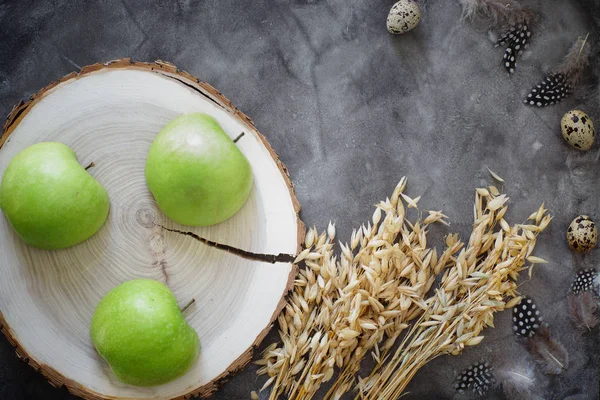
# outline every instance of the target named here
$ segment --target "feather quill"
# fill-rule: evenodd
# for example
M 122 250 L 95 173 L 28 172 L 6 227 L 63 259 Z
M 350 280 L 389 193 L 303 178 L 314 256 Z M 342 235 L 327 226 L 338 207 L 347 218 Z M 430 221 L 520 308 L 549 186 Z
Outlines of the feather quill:
M 533 400 L 538 398 L 537 391 L 539 384 L 536 380 L 534 368 L 533 364 L 528 360 L 523 358 L 522 360 L 514 361 L 510 363 L 507 367 L 501 369 L 496 372 L 497 381 L 502 390 L 506 399 L 517 400 Z
M 555 104 L 571 94 L 576 86 L 579 84 L 590 61 L 591 47 L 587 42 L 589 34 L 584 38 L 578 38 L 562 62 L 548 73 L 540 83 L 533 88 L 524 100 L 525 104 L 533 106 L 542 107 Z
M 549 327 L 545 324 L 538 329 L 533 337 L 525 338 L 525 344 L 533 359 L 545 374 L 558 375 L 568 368 L 568 353 L 562 344 L 553 339 Z
M 579 3 L 581 10 L 584 10 L 585 14 L 589 21 L 590 35 L 591 38 L 596 38 L 595 40 L 590 40 L 589 44 L 591 53 L 590 60 L 591 65 L 590 68 L 591 75 L 595 78 L 586 89 L 582 96 L 589 109 L 600 108 L 600 43 L 597 38 L 600 38 L 600 2 L 597 0 L 576 0 L 576 3 Z M 596 160 L 600 159 L 600 153 L 598 153 Z
M 589 34 L 584 38 L 579 37 L 575 43 L 574 43 L 561 64 L 558 65 L 555 72 L 564 74 L 573 86 L 577 85 L 580 82 L 584 72 L 590 60 L 591 48 L 587 42 Z

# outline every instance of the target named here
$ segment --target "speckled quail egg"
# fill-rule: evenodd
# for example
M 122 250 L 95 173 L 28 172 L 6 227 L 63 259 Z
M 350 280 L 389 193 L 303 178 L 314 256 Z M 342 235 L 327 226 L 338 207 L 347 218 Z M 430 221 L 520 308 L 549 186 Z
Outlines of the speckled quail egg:
M 387 28 L 390 33 L 397 34 L 401 34 L 409 31 L 416 27 L 419 22 L 421 17 L 421 13 L 419 5 L 415 0 L 400 0 L 391 8 L 387 18 Z
M 569 144 L 575 148 L 581 150 L 587 150 L 593 145 L 595 133 L 592 119 L 584 112 L 579 110 L 571 110 L 564 114 L 561 121 L 561 125 L 562 135 Z
M 598 231 L 595 223 L 588 215 L 580 215 L 573 220 L 567 231 L 567 241 L 572 249 L 579 252 L 588 252 L 597 246 Z

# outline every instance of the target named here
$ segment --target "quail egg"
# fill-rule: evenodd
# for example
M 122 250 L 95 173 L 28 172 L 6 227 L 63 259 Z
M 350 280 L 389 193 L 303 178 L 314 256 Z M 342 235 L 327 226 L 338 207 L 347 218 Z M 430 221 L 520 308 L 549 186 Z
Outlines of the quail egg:
M 573 220 L 567 231 L 567 240 L 571 249 L 580 252 L 587 252 L 593 249 L 597 245 L 598 231 L 595 222 L 588 216 L 584 215 L 580 215 Z
M 569 144 L 575 148 L 581 150 L 587 150 L 593 145 L 595 133 L 592 119 L 584 112 L 579 110 L 570 110 L 562 117 L 561 124 L 562 135 Z
M 401 0 L 396 3 L 393 6 L 390 10 L 387 19 L 387 28 L 390 33 L 397 34 L 401 34 L 409 31 L 416 27 L 419 22 L 421 17 L 421 13 L 419 5 L 415 0 Z

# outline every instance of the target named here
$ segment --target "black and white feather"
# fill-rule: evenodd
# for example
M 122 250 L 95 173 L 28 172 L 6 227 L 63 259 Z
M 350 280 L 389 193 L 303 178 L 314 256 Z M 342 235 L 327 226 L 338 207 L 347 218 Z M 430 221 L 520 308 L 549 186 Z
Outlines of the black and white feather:
M 527 23 L 525 22 L 511 26 L 505 30 L 498 40 L 496 46 L 507 46 L 503 58 L 503 65 L 509 74 L 514 73 L 516 68 L 516 60 L 525 50 L 529 45 L 528 41 L 531 35 L 531 31 Z
M 567 297 L 568 301 L 569 311 L 570 316 L 577 328 L 584 331 L 589 330 L 598 325 L 599 321 L 597 313 L 598 309 L 597 279 L 597 271 L 591 267 L 590 269 L 582 270 L 578 272 L 576 277 L 572 284 Z
M 597 295 L 596 291 L 597 289 L 597 277 L 598 273 L 595 268 L 590 268 L 578 271 L 576 277 L 572 283 L 570 288 L 569 293 L 577 295 L 582 294 L 587 292 L 591 292 Z
M 532 298 L 525 296 L 513 309 L 513 330 L 521 342 L 529 352 L 535 362 L 545 374 L 559 374 L 568 368 L 568 353 L 562 344 L 552 338 L 551 332 L 548 324 L 544 322 L 539 310 Z
M 517 0 L 459 0 L 463 7 L 463 18 L 472 18 L 476 16 L 490 20 L 493 30 L 497 30 L 502 32 L 495 46 L 506 46 L 502 62 L 505 69 L 511 74 L 515 72 L 517 59 L 527 47 L 531 34 L 531 29 L 534 23 L 535 15 L 531 9 L 523 6 Z
M 542 107 L 555 104 L 557 103 L 572 93 L 572 85 L 567 82 L 564 74 L 560 73 L 549 73 L 544 80 L 533 88 L 531 90 L 524 102 L 526 104 L 533 106 Z
M 543 319 L 536 305 L 530 297 L 524 296 L 520 302 L 513 308 L 513 330 L 516 335 L 520 337 L 533 337 L 543 321 Z
M 478 362 L 468 367 L 464 370 L 456 377 L 454 387 L 459 393 L 463 393 L 469 390 L 480 396 L 484 396 L 495 383 L 495 379 L 492 373 L 492 368 L 489 363 L 481 361 L 483 362 Z
M 559 102 L 572 93 L 582 79 L 590 58 L 590 47 L 586 38 L 579 38 L 571 48 L 562 63 L 549 72 L 540 83 L 533 87 L 527 96 L 524 100 L 524 104 L 539 107 L 543 107 L 555 104 Z

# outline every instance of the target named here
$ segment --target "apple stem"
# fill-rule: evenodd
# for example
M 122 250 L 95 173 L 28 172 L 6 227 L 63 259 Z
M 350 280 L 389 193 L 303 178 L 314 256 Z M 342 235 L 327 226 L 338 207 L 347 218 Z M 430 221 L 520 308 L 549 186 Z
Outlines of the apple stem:
M 86 171 L 95 166 L 95 164 L 96 163 L 92 162 L 86 167 L 85 168 Z
M 237 143 L 245 134 L 245 132 L 241 132 L 233 141 L 235 143 Z
M 184 313 L 194 302 L 195 304 L 195 300 L 193 297 L 186 305 L 181 308 L 181 312 Z

